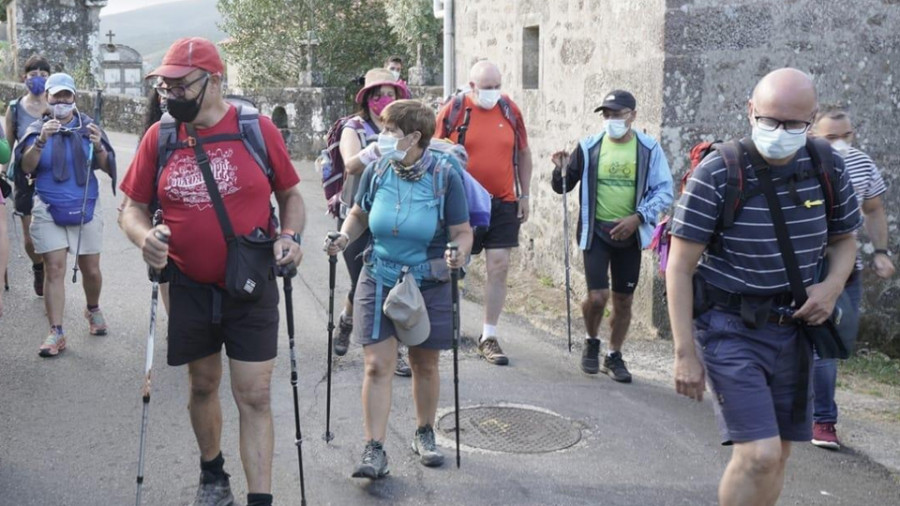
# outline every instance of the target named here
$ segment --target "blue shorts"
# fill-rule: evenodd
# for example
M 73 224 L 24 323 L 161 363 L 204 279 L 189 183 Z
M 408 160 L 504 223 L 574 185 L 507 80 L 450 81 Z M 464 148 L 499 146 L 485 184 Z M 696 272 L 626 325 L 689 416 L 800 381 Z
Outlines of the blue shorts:
M 812 436 L 812 380 L 808 382 L 806 410 L 801 420 L 795 421 L 792 417 L 796 386 L 798 382 L 798 349 L 796 339 L 803 339 L 797 326 L 768 323 L 764 328 L 756 330 L 746 327 L 739 315 L 711 309 L 694 321 L 694 337 L 703 357 L 709 386 L 713 393 L 715 410 L 724 444 L 754 441 L 777 436 L 786 441 L 809 441 Z M 812 364 L 812 347 L 807 345 L 802 348 L 808 355 L 808 364 Z M 812 367 L 803 372 L 809 377 Z

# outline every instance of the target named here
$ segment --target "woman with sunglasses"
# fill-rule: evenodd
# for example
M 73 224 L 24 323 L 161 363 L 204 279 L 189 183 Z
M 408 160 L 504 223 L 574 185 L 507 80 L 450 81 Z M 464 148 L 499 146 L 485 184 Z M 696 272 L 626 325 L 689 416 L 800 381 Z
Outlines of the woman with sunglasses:
M 35 192 L 30 229 L 36 252 L 42 256 L 45 267 L 44 299 L 50 330 L 39 349 L 39 356 L 53 358 L 66 348 L 63 320 L 65 296 L 64 282 L 68 251 L 76 256 L 77 267 L 82 271 L 82 283 L 86 298 L 85 316 L 91 335 L 107 335 L 107 325 L 98 304 L 103 280 L 99 266 L 103 225 L 102 218 L 95 210 L 99 194 L 99 186 L 94 171 L 98 169 L 108 173 L 115 182 L 115 157 L 111 145 L 98 125 L 89 117 L 81 113 L 75 106 L 76 90 L 73 78 L 61 72 L 50 76 L 46 82 L 46 96 L 51 111 L 50 115 L 31 124 L 16 148 L 16 156 L 21 158 L 22 172 L 34 175 Z

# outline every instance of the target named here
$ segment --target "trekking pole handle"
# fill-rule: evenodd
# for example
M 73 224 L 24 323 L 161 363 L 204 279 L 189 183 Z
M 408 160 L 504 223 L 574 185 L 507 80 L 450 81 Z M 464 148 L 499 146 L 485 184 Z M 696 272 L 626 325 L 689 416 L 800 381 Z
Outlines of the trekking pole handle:
M 169 239 L 169 235 L 160 230 L 157 229 L 153 231 L 154 237 L 158 240 L 168 245 Z M 158 282 L 162 270 L 149 267 L 149 273 L 151 281 Z
M 336 239 L 340 238 L 343 234 L 338 231 L 332 231 L 327 234 L 328 240 L 333 243 Z M 329 255 L 329 262 L 337 262 L 336 255 Z M 348 238 L 348 246 L 349 244 L 349 236 Z
M 447 248 L 450 252 L 451 259 L 455 260 L 458 254 L 459 245 L 455 242 L 452 241 L 447 243 Z

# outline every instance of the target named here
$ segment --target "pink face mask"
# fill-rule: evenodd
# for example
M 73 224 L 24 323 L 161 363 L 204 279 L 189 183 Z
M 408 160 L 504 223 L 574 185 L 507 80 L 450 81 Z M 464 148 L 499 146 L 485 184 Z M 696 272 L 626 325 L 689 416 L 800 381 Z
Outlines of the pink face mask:
M 395 100 L 393 97 L 387 96 L 381 96 L 377 98 L 373 98 L 369 100 L 368 104 L 370 111 L 376 115 L 380 115 L 387 105 L 388 105 Z

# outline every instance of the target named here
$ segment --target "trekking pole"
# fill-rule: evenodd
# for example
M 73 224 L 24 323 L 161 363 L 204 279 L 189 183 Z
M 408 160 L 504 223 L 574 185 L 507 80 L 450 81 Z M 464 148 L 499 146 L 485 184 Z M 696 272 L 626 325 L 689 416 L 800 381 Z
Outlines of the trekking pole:
M 96 96 L 94 104 L 94 121 L 98 126 L 102 126 L 102 118 L 103 98 L 102 94 L 103 90 L 102 88 L 96 88 Z
M 297 447 L 301 493 L 301 505 L 306 506 L 305 485 L 303 466 L 302 449 L 302 435 L 300 427 L 300 422 L 298 392 L 298 377 L 294 335 L 294 326 L 292 296 L 292 277 L 296 275 L 296 269 L 292 264 L 281 268 L 279 274 L 283 279 L 283 286 L 287 327 L 289 342 L 291 372 L 290 377 L 293 393 L 294 414 L 295 422 L 295 446 Z
M 329 258 L 329 303 L 328 307 L 329 319 L 327 327 L 328 334 L 327 369 L 326 421 L 325 432 L 323 436 L 324 441 L 327 443 L 334 439 L 334 435 L 330 430 L 331 394 L 332 374 L 333 331 L 335 327 L 334 322 L 334 298 L 337 256 L 332 254 Z M 332 242 L 340 236 L 340 232 L 329 232 L 328 237 Z
M 458 140 L 457 144 L 464 146 L 466 136 L 470 121 L 471 107 L 467 107 L 465 110 L 463 121 L 461 125 L 457 127 L 458 136 Z
M 150 321 L 146 352 L 144 384 L 141 391 L 142 399 L 142 413 L 137 480 L 136 506 L 141 506 L 145 448 L 145 440 L 148 421 L 148 412 L 151 390 L 151 371 L 153 362 L 157 307 L 158 303 L 159 283 L 160 272 L 153 268 L 149 268 L 149 276 L 152 284 L 150 314 Z M 156 239 L 168 243 L 168 236 L 160 231 L 155 231 Z
M 571 302 L 570 273 L 570 254 L 568 214 L 567 201 L 567 184 L 566 180 L 567 174 L 567 164 L 562 167 L 561 171 L 563 182 L 563 188 L 562 197 L 563 201 L 564 235 L 565 275 L 566 294 L 568 349 L 570 354 L 572 350 L 571 315 Z
M 81 216 L 74 263 L 73 268 L 73 273 L 72 282 L 77 283 L 78 261 L 83 228 L 85 220 L 87 196 L 90 183 L 91 168 L 94 150 L 93 143 L 90 143 L 89 151 L 86 164 L 87 166 L 86 170 L 87 174 L 81 212 Z
M 453 347 L 454 395 L 455 429 L 456 447 L 456 460 L 457 468 L 459 468 L 461 460 L 460 455 L 460 448 L 459 407 L 458 367 L 458 352 L 460 336 L 460 318 L 459 295 L 458 283 L 459 281 L 459 269 L 455 268 L 451 270 L 452 319 L 453 323 Z M 458 253 L 458 246 L 456 242 L 451 242 L 446 245 L 451 253 L 451 258 L 455 259 Z

